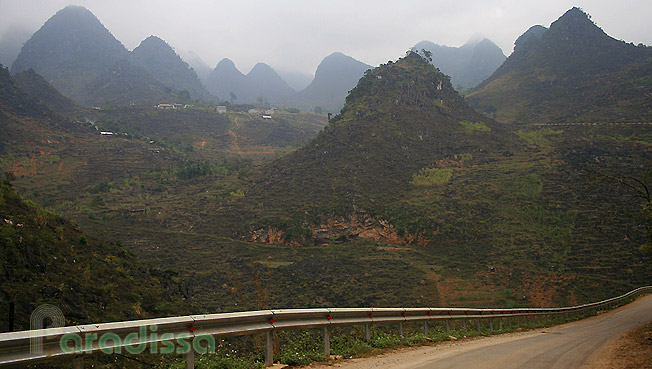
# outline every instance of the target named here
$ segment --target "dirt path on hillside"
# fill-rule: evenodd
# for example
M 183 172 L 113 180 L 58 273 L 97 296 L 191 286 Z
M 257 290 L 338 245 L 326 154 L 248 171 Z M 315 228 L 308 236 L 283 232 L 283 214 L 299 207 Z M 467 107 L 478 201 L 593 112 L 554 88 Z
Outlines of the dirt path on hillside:
M 441 343 L 432 346 L 404 349 L 395 351 L 375 357 L 350 360 L 325 364 L 315 364 L 307 367 L 313 369 L 340 368 L 349 369 L 424 369 L 447 368 L 592 368 L 608 368 L 612 362 L 612 357 L 617 351 L 615 344 L 623 334 L 652 321 L 652 295 L 647 295 L 628 305 L 607 313 L 587 319 L 554 327 L 471 340 Z

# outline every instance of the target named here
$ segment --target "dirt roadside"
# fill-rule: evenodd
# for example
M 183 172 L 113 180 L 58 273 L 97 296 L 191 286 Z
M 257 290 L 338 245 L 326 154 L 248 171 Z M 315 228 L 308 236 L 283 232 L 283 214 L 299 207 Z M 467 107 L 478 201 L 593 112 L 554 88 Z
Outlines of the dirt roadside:
M 642 327 L 636 328 L 627 332 L 620 336 L 617 340 L 606 347 L 602 354 L 598 355 L 592 364 L 598 369 L 652 369 L 652 322 Z
M 453 342 L 443 342 L 423 347 L 405 348 L 380 353 L 378 356 L 313 364 L 303 368 L 318 369 L 336 368 L 357 369 L 375 368 L 379 369 L 414 368 L 424 369 L 445 368 L 524 368 L 617 368 L 652 368 L 652 343 L 645 327 L 652 327 L 652 296 L 646 296 L 624 307 L 584 320 L 553 327 L 470 340 L 461 340 Z

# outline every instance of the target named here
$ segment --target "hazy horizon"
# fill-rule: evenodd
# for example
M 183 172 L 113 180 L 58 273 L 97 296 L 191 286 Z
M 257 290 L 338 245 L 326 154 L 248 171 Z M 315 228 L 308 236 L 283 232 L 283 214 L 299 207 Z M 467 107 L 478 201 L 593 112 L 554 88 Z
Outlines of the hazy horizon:
M 334 52 L 341 52 L 365 63 L 375 66 L 403 55 L 407 49 L 424 40 L 455 47 L 463 45 L 471 38 L 486 37 L 496 43 L 507 56 L 511 53 L 515 39 L 533 25 L 540 24 L 546 27 L 573 6 L 578 6 L 592 16 L 592 20 L 612 37 L 635 43 L 652 44 L 652 25 L 648 18 L 652 11 L 652 2 L 634 0 L 626 6 L 614 6 L 613 2 L 553 0 L 546 2 L 502 0 L 449 2 L 416 0 L 402 2 L 361 0 L 352 3 L 341 0 L 303 2 L 294 0 L 279 0 L 262 4 L 249 0 L 232 3 L 195 0 L 179 3 L 168 0 L 113 1 L 89 0 L 0 0 L 0 40 L 8 34 L 30 35 L 59 10 L 68 5 L 81 5 L 93 12 L 109 31 L 131 51 L 150 35 L 161 37 L 185 59 L 191 53 L 197 54 L 211 69 L 224 57 L 232 59 L 240 71 L 247 74 L 257 62 L 267 63 L 281 74 L 312 76 L 321 60 Z

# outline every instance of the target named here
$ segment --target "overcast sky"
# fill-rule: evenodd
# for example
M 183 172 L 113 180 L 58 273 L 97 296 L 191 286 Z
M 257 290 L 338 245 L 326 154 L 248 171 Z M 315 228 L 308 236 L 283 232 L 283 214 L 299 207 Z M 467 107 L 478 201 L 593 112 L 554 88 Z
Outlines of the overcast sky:
M 264 62 L 279 70 L 293 70 L 312 75 L 320 61 L 332 52 L 338 51 L 375 66 L 403 55 L 408 48 L 423 40 L 451 46 L 460 46 L 475 35 L 487 37 L 500 46 L 507 56 L 512 52 L 514 40 L 532 25 L 541 24 L 547 27 L 567 10 L 578 5 L 591 15 L 594 22 L 613 37 L 630 42 L 652 45 L 652 0 L 628 0 L 617 2 L 610 0 L 535 0 L 463 0 L 459 1 L 419 0 L 183 0 L 0 0 L 0 35 L 15 27 L 25 27 L 33 33 L 58 10 L 70 4 L 86 6 L 130 51 L 149 35 L 156 35 L 164 39 L 183 57 L 191 50 L 213 68 L 224 56 L 232 59 L 243 73 L 247 73 L 256 62 Z

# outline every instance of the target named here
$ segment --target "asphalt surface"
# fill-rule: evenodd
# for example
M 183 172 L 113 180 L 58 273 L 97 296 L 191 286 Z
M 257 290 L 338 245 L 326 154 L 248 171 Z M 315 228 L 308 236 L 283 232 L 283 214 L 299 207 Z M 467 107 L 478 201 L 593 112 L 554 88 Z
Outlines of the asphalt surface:
M 449 342 L 437 345 L 399 351 L 370 358 L 359 359 L 322 366 L 317 366 L 313 368 L 378 369 L 429 369 L 452 368 L 574 368 L 589 368 L 604 367 L 605 351 L 621 334 L 652 321 L 652 295 L 647 295 L 626 306 L 583 320 L 553 327 L 465 341 Z

